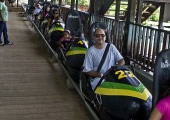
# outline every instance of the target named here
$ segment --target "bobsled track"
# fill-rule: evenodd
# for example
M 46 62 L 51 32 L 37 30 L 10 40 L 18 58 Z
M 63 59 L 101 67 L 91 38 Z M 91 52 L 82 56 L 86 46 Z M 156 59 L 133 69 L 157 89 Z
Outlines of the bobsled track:
M 40 35 L 31 27 L 31 23 L 25 20 L 26 18 L 21 13 L 17 12 L 9 12 L 9 16 L 8 29 L 9 38 L 14 44 L 12 45 L 0 46 L 0 120 L 91 120 L 92 118 L 90 113 L 85 106 L 84 102 L 74 89 L 71 90 L 66 87 L 66 81 L 67 77 L 62 68 L 56 61 L 52 56 L 50 50 L 45 47 L 44 43 Z

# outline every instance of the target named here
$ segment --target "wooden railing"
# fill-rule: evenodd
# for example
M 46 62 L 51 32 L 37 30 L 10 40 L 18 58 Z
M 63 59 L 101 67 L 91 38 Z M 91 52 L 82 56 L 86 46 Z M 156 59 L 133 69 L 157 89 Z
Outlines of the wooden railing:
M 157 29 L 136 24 L 130 23 L 129 26 L 128 41 L 127 48 L 127 57 L 134 62 L 139 65 L 150 71 L 153 71 L 154 69 L 155 60 L 159 52 L 165 49 L 169 49 L 170 47 L 170 40 L 169 42 L 170 33 L 169 31 L 161 30 L 162 29 Z

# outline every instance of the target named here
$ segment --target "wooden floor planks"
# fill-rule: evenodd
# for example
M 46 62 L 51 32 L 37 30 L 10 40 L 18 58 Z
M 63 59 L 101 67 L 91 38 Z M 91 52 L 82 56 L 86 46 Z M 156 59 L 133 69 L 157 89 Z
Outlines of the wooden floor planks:
M 30 22 L 23 20 L 26 19 L 16 12 L 9 12 L 9 17 L 8 28 L 9 38 L 14 44 L 11 46 L 0 46 L 0 120 L 87 120 L 91 119 L 82 101 L 73 89 L 70 91 L 65 84 L 66 79 L 67 79 L 59 65 L 50 61 L 47 54 L 46 50 L 42 46 L 39 35 L 30 27 Z

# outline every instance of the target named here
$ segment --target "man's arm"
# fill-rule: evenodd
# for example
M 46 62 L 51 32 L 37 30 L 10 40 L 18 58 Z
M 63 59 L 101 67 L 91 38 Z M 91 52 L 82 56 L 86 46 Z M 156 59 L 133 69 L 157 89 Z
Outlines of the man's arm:
M 0 11 L 0 21 L 4 21 L 3 20 L 1 12 L 1 9 Z
M 104 75 L 101 73 L 99 73 L 95 71 L 88 71 L 90 72 L 85 72 L 86 74 L 92 77 L 102 77 Z
M 118 61 L 118 65 L 125 65 L 125 61 L 126 60 L 122 59 Z
M 149 119 L 150 120 L 161 120 L 162 116 L 162 115 L 157 108 L 153 108 L 155 109 L 153 110 Z
M 0 21 L 3 21 L 2 14 L 1 15 L 2 7 L 2 3 L 0 1 Z

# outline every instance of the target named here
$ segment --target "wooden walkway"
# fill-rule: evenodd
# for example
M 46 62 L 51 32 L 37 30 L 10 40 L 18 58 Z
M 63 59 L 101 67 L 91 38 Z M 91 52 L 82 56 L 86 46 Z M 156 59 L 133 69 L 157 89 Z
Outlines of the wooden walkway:
M 9 16 L 8 29 L 9 39 L 15 44 L 11 46 L 0 46 L 0 120 L 87 120 L 91 119 L 83 103 L 77 94 L 74 90 L 70 91 L 65 85 L 66 77 L 63 72 L 59 65 L 53 63 L 48 59 L 46 50 L 42 46 L 40 38 L 33 28 L 30 27 L 30 23 L 28 21 L 24 21 L 24 17 L 21 17 L 20 13 L 14 12 L 9 12 Z

